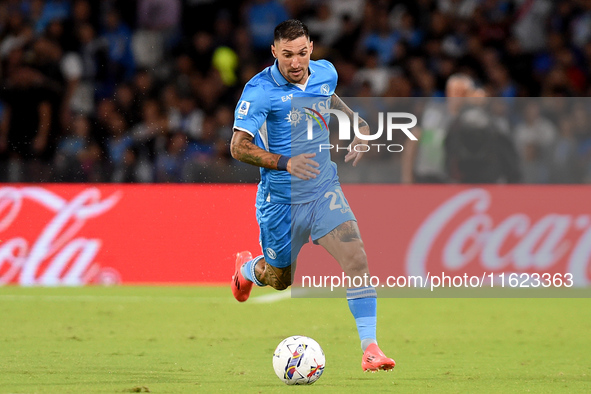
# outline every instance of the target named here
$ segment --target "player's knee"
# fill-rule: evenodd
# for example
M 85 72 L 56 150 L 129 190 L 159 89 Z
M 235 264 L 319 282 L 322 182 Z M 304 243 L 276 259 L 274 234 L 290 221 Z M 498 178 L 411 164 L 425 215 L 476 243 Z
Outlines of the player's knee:
M 285 290 L 290 286 L 292 282 L 291 271 L 291 267 L 281 268 L 274 267 L 266 263 L 264 274 L 265 279 L 265 283 L 270 286 L 277 290 Z
M 289 283 L 283 282 L 275 282 L 272 286 L 275 290 L 282 291 L 288 289 L 291 284 L 290 280 Z

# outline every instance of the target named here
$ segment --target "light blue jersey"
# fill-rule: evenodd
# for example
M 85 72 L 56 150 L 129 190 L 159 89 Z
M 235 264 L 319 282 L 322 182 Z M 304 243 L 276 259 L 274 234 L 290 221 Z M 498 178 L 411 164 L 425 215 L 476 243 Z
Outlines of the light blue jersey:
M 320 144 L 329 144 L 329 135 L 327 128 L 329 116 L 324 116 L 323 109 L 330 108 L 330 101 L 337 84 L 337 72 L 333 65 L 326 60 L 310 61 L 309 68 L 310 74 L 305 85 L 295 85 L 288 82 L 281 74 L 276 63 L 256 75 L 246 84 L 235 111 L 234 128 L 252 134 L 256 145 L 272 153 L 293 157 L 302 153 L 317 153 L 313 160 L 319 163 L 320 174 L 314 179 L 302 180 L 284 171 L 261 168 L 261 180 L 258 191 L 259 199 L 272 203 L 291 204 L 299 204 L 312 201 L 322 196 L 338 178 L 335 163 L 331 162 L 329 150 L 318 151 Z M 305 106 L 321 113 L 327 123 L 313 121 L 313 138 L 308 140 L 307 126 L 309 116 L 305 112 L 314 113 L 309 110 L 292 106 L 292 99 L 301 97 L 305 99 Z
M 340 188 L 335 163 L 331 162 L 329 150 L 319 151 L 320 144 L 329 144 L 328 122 L 330 118 L 324 110 L 330 107 L 337 81 L 337 71 L 329 61 L 310 61 L 310 75 L 305 85 L 295 85 L 287 82 L 280 72 L 276 64 L 265 69 L 250 80 L 245 87 L 235 112 L 234 128 L 253 134 L 255 144 L 269 152 L 293 157 L 302 153 L 317 153 L 313 160 L 319 163 L 320 174 L 313 179 L 303 181 L 287 172 L 262 168 L 256 203 L 261 245 L 266 262 L 273 266 L 283 268 L 295 262 L 301 248 L 311 237 L 315 242 L 345 221 L 356 220 Z M 312 132 L 308 133 L 309 124 Z

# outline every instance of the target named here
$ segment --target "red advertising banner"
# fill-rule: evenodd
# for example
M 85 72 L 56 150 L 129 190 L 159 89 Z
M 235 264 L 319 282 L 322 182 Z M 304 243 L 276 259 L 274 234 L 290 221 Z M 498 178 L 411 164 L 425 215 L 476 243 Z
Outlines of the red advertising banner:
M 179 283 L 229 282 L 234 270 L 233 254 L 242 249 L 260 250 L 255 215 L 254 201 L 256 185 L 44 185 L 40 186 L 18 185 L 2 185 L 0 189 L 0 284 L 11 283 L 25 285 L 79 285 L 97 283 Z
M 382 185 L 344 185 L 343 190 L 357 218 L 370 266 L 370 273 L 381 278 L 400 275 L 426 277 L 430 274 L 473 275 L 504 273 L 571 273 L 574 286 L 588 286 L 591 282 L 591 190 L 588 186 L 495 186 L 479 187 L 423 185 L 404 186 Z M 342 270 L 322 248 L 306 246 L 298 260 L 298 275 L 338 275 Z
M 254 205 L 256 185 L 93 185 L 0 185 L 0 284 L 41 285 L 75 285 L 112 283 L 137 284 L 229 283 L 234 267 L 233 255 L 239 250 L 250 250 L 255 254 L 260 253 Z M 344 185 L 343 190 L 358 220 L 373 275 L 425 275 L 430 272 L 477 274 L 481 272 L 539 272 L 572 273 L 575 286 L 588 286 L 591 280 L 591 188 L 584 186 L 493 186 L 471 188 L 456 186 Z M 335 261 L 320 247 L 306 244 L 298 260 L 298 274 L 338 275 L 341 271 Z

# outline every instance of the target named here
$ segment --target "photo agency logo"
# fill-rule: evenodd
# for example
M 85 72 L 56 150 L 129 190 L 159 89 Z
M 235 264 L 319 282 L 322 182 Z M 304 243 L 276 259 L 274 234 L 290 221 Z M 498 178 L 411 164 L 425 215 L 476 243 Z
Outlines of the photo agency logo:
M 341 110 L 325 108 L 322 109 L 324 116 L 318 111 L 313 108 L 307 107 L 303 107 L 307 118 L 307 140 L 314 140 L 314 124 L 318 125 L 320 131 L 328 131 L 328 123 L 325 118 L 326 114 L 331 114 L 335 115 L 338 121 L 338 135 L 340 141 L 346 141 L 346 145 L 332 144 L 319 144 L 319 151 L 328 150 L 333 150 L 337 151 L 344 150 L 360 152 L 364 153 L 373 150 L 395 153 L 403 151 L 403 146 L 395 143 L 390 143 L 393 139 L 394 131 L 398 130 L 403 132 L 410 140 L 417 140 L 410 130 L 417 125 L 417 119 L 414 114 L 406 112 L 378 112 L 378 127 L 376 132 L 372 134 L 365 134 L 360 131 L 359 120 L 359 113 L 353 112 L 352 126 L 348 115 Z M 355 136 L 365 142 L 356 145 L 352 147 L 349 143 L 351 140 L 351 128 Z M 385 131 L 387 143 L 378 143 L 377 140 L 381 138 Z

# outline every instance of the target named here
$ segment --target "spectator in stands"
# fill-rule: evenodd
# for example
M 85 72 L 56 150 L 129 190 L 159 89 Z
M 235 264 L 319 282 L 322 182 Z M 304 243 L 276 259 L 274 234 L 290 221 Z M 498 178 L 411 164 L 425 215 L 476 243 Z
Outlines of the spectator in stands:
M 336 39 L 334 45 L 332 46 L 339 56 L 344 59 L 352 60 L 356 48 L 356 44 L 359 40 L 361 33 L 361 29 L 359 24 L 357 24 L 349 14 L 345 14 L 342 18 L 341 26 L 342 26 L 340 35 Z
M 381 66 L 387 66 L 397 58 L 396 47 L 401 38 L 400 33 L 390 28 L 388 15 L 385 9 L 378 11 L 377 19 L 373 25 L 375 28 L 363 41 L 362 47 L 366 53 L 372 51 L 378 54 L 378 64 Z
M 68 18 L 70 14 L 70 1 L 66 0 L 46 0 L 42 2 L 43 4 L 41 14 L 36 21 L 35 30 L 38 34 L 39 33 L 43 32 L 50 23 L 55 20 L 64 20 Z
M 506 67 L 499 63 L 492 67 L 488 67 L 488 76 L 490 83 L 488 86 L 488 90 L 492 97 L 505 97 L 509 98 L 516 97 L 518 92 L 517 87 L 510 78 Z
M 525 104 L 524 115 L 523 120 L 518 123 L 515 129 L 515 143 L 521 159 L 525 183 L 545 183 L 549 182 L 549 169 L 548 165 L 552 160 L 552 152 L 557 135 L 556 127 L 547 119 L 542 115 L 539 102 L 533 99 L 529 99 Z
M 283 5 L 278 0 L 254 0 L 247 10 L 246 20 L 252 41 L 252 45 L 255 52 L 255 56 L 262 60 L 268 60 L 271 56 L 269 48 L 273 40 L 273 32 L 276 25 L 285 20 L 290 19 Z
M 591 3 L 583 1 L 580 1 L 576 3 L 580 7 L 576 15 L 573 19 L 571 23 L 572 35 L 572 41 L 577 47 L 581 48 L 591 41 Z
M 154 99 L 149 99 L 143 102 L 142 113 L 142 121 L 131 130 L 132 135 L 137 154 L 137 177 L 140 182 L 154 182 L 154 168 L 157 155 L 161 152 L 165 151 L 167 142 L 169 135 L 169 127 L 168 120 L 159 102 Z
M 70 17 L 63 22 L 63 30 L 64 42 L 63 49 L 67 52 L 79 51 L 81 44 L 78 32 L 82 25 L 86 24 L 90 24 L 96 32 L 98 25 L 96 9 L 94 9 L 89 0 L 74 0 L 72 3 L 72 12 Z
M 90 108 L 84 108 L 82 103 L 76 102 L 75 100 L 83 98 L 78 94 L 80 91 L 80 85 L 82 81 L 83 71 L 83 65 L 81 57 L 76 52 L 70 52 L 62 57 L 60 64 L 60 70 L 64 80 L 64 88 L 60 114 L 61 128 L 62 130 L 67 129 L 72 122 L 72 109 L 75 112 L 90 112 Z M 80 111 L 75 110 L 80 108 Z
M 50 95 L 46 88 L 42 86 L 43 75 L 31 68 L 32 67 L 21 66 L 11 71 L 5 89 L 1 91 L 0 97 L 4 103 L 3 120 L 0 124 L 0 153 L 4 154 L 8 162 L 7 170 L 9 182 L 20 182 L 32 180 L 43 181 L 45 166 L 41 160 L 45 158 L 49 149 L 52 118 Z
M 128 126 L 131 127 L 135 126 L 141 119 L 141 108 L 142 102 L 139 101 L 131 84 L 129 83 L 121 83 L 116 88 L 114 95 L 115 104 L 116 104 L 118 112 L 123 115 Z
M 133 150 L 134 141 L 126 123 L 124 116 L 114 111 L 108 120 L 109 134 L 106 145 L 107 151 L 107 156 L 110 176 L 108 181 L 117 182 L 131 182 L 133 175 L 133 169 L 136 159 Z
M 213 45 L 213 36 L 207 32 L 197 32 L 193 37 L 191 44 L 186 53 L 192 61 L 192 66 L 196 71 L 200 72 L 202 76 L 206 76 L 210 72 L 214 50 Z
M 115 89 L 117 84 L 132 78 L 135 68 L 135 63 L 131 47 L 131 41 L 132 33 L 130 29 L 121 19 L 119 12 L 114 9 L 110 9 L 105 16 L 104 25 L 104 30 L 101 35 L 106 41 L 108 50 L 107 77 L 107 81 L 112 84 L 111 91 Z
M 477 90 L 470 98 L 463 101 L 458 113 L 449 125 L 444 144 L 446 168 L 450 181 L 456 183 L 516 183 L 520 181 L 521 175 L 519 158 L 512 140 L 506 132 L 496 122 L 487 105 L 490 100 L 485 99 L 484 93 Z M 501 100 L 498 98 L 492 98 L 491 100 Z
M 392 72 L 390 68 L 385 65 L 380 65 L 379 55 L 375 50 L 371 50 L 366 54 L 364 67 L 360 68 L 355 75 L 354 83 L 360 85 L 367 82 L 371 88 L 372 94 L 374 96 L 380 96 L 385 92 L 388 87 L 388 83 Z
M 521 46 L 527 51 L 536 51 L 543 50 L 546 43 L 546 21 L 552 13 L 553 6 L 551 0 L 536 0 L 534 1 L 524 1 L 520 3 L 515 13 L 516 18 L 513 27 L 513 32 L 520 42 Z
M 315 49 L 323 47 L 327 49 L 330 48 L 340 34 L 341 28 L 341 19 L 336 15 L 332 13 L 329 5 L 325 3 L 321 3 L 316 9 L 314 15 L 310 18 L 306 20 L 306 24 L 308 27 L 311 38 L 314 41 Z
M 186 164 L 187 157 L 186 152 L 188 144 L 188 137 L 183 133 L 175 132 L 170 135 L 167 143 L 165 151 L 159 154 L 156 160 L 156 173 L 155 178 L 156 182 L 183 182 L 183 170 Z
M 100 163 L 100 150 L 97 144 L 91 139 L 90 130 L 90 123 L 87 117 L 83 115 L 77 115 L 72 122 L 71 134 L 67 134 L 58 141 L 55 158 L 53 163 L 55 172 L 54 177 L 57 181 L 64 182 L 88 182 L 94 180 L 96 172 L 98 172 Z
M 137 3 L 137 24 L 139 28 L 133 35 L 133 44 L 135 59 L 138 66 L 146 68 L 156 68 L 169 53 L 181 38 L 181 9 L 182 5 L 180 0 L 139 0 Z
M 191 139 L 196 140 L 200 139 L 202 134 L 204 114 L 196 105 L 195 99 L 191 94 L 183 93 L 178 101 L 178 108 L 172 108 L 169 114 L 169 129 L 182 133 Z
M 164 43 L 167 48 L 172 47 L 178 39 L 180 33 L 179 28 L 181 16 L 181 0 L 138 0 L 138 26 L 151 31 L 159 32 Z
M 551 151 L 551 162 L 550 183 L 580 183 L 583 179 L 584 173 L 583 162 L 580 157 L 578 150 L 578 145 L 575 137 L 573 123 L 572 119 L 566 116 L 560 120 L 559 129 L 559 134 Z
M 446 172 L 444 142 L 450 125 L 460 110 L 462 103 L 461 99 L 472 95 L 475 89 L 474 82 L 468 75 L 456 74 L 448 79 L 446 89 L 447 101 L 435 100 L 427 104 L 419 122 L 419 127 L 412 130 L 418 141 L 406 140 L 402 156 L 401 177 L 403 183 L 440 183 L 447 182 L 449 176 Z
M 397 27 L 403 40 L 410 48 L 415 49 L 421 45 L 423 37 L 423 32 L 416 28 L 414 19 L 412 15 L 408 12 L 404 11 L 400 17 L 400 20 Z
M 7 57 L 13 49 L 22 48 L 33 39 L 33 29 L 26 23 L 21 11 L 15 10 L 8 13 L 3 30 L 4 30 L 0 44 L 0 55 L 3 59 Z

